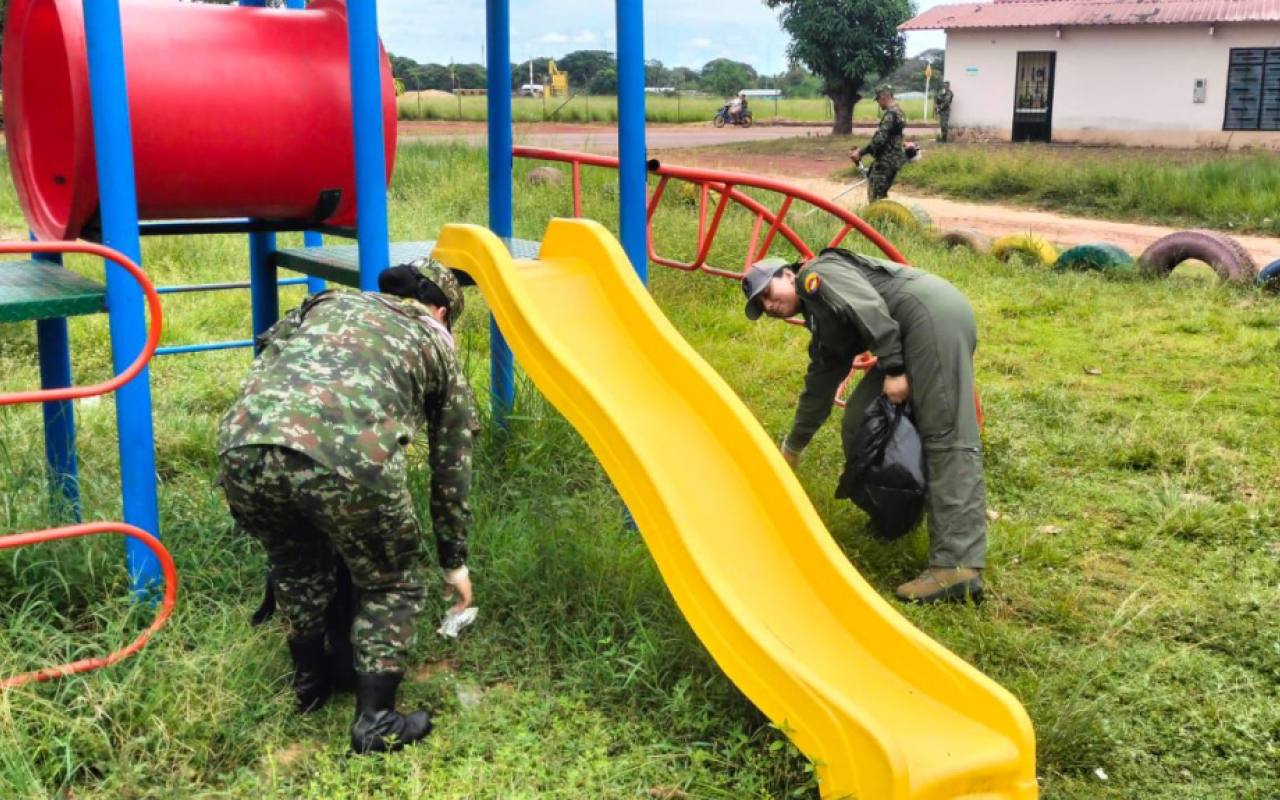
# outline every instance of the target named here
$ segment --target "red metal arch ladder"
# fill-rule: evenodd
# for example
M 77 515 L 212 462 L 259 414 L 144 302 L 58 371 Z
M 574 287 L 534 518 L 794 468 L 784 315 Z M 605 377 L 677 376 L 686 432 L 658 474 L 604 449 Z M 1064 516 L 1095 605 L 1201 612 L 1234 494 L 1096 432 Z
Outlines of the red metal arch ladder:
M 841 223 L 840 231 L 822 247 L 839 247 L 850 233 L 856 231 L 877 247 L 888 258 L 903 265 L 908 263 L 899 251 L 867 223 L 850 210 L 814 193 L 778 180 L 748 174 L 665 165 L 653 159 L 648 166 L 660 178 L 648 203 L 648 257 L 653 263 L 685 271 L 698 271 L 738 281 L 753 263 L 766 257 L 779 234 L 807 261 L 816 254 L 786 220 L 796 200 L 800 201 L 835 218 Z M 671 180 L 686 182 L 696 187 L 698 194 L 698 236 L 695 259 L 691 262 L 681 262 L 660 255 L 655 249 L 652 222 Z M 736 272 L 710 266 L 707 261 L 724 216 L 732 201 L 754 214 L 754 222 L 742 269 Z M 512 154 L 519 158 L 571 164 L 574 217 L 582 216 L 582 190 L 581 167 L 587 166 L 618 170 L 618 158 L 543 148 L 515 147 Z M 836 403 L 843 408 L 845 391 L 857 373 L 866 371 L 876 364 L 875 356 L 865 353 L 856 358 L 849 376 L 838 389 Z M 759 189 L 782 195 L 778 211 L 772 211 L 754 198 L 742 192 L 741 188 Z M 978 402 L 978 422 L 983 425 L 983 411 Z M 803 325 L 799 319 L 789 319 L 788 324 Z
M 0 536 L 0 551 L 46 542 L 107 533 L 119 533 L 139 541 L 152 551 L 160 562 L 165 584 L 163 598 L 151 625 L 130 643 L 104 657 L 88 658 L 65 664 L 0 679 L 0 692 L 34 681 L 43 681 L 104 667 L 122 660 L 138 652 L 171 616 L 177 597 L 177 578 L 175 565 L 169 552 L 154 536 L 134 526 L 117 522 L 94 522 L 30 532 Z M 0 254 L 44 254 L 79 253 L 97 256 L 112 261 L 130 273 L 143 289 L 148 305 L 150 320 L 146 344 L 135 360 L 124 370 L 109 380 L 88 386 L 7 393 L 0 394 L 0 407 L 22 404 L 80 399 L 114 392 L 140 374 L 154 354 L 162 331 L 162 312 L 159 296 L 150 280 L 136 264 L 115 250 L 96 244 L 80 242 L 0 242 Z

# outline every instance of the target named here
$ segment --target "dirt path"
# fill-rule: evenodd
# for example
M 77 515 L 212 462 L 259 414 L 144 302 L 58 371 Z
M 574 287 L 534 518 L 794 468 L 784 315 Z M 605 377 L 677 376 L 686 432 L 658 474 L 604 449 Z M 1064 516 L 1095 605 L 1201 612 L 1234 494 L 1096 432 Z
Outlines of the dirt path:
M 895 190 L 890 195 L 894 199 L 917 203 L 931 215 L 936 226 L 944 228 L 973 228 L 991 237 L 1031 232 L 1062 247 L 1091 242 L 1109 242 L 1120 246 L 1136 256 L 1157 238 L 1183 229 L 1153 225 L 1107 221 L 1002 205 L 969 203 Z M 815 159 L 791 156 L 720 154 L 689 151 L 667 153 L 663 159 L 673 164 L 747 172 L 780 178 L 826 197 L 833 197 L 851 185 L 830 180 L 829 176 L 848 161 L 835 155 Z M 1225 231 L 1251 252 L 1260 268 L 1280 258 L 1280 237 L 1240 235 Z M 865 203 L 865 190 L 860 187 L 836 201 L 854 210 Z

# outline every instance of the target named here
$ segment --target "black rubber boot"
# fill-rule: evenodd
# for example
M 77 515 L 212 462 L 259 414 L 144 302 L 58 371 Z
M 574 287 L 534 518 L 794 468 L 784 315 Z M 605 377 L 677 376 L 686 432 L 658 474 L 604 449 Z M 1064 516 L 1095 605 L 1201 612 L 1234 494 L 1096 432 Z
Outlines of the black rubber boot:
M 358 607 L 356 593 L 350 572 L 343 559 L 339 556 L 336 561 L 336 593 L 327 613 L 326 624 L 326 637 L 329 649 L 329 672 L 333 690 L 337 692 L 353 692 L 356 687 L 356 674 L 352 641 L 352 631 Z
M 356 690 L 357 712 L 351 731 L 352 750 L 358 754 L 393 752 L 426 737 L 433 729 L 431 718 L 425 711 L 419 710 L 406 715 L 398 712 L 395 705 L 398 688 L 403 678 L 402 673 L 358 674 Z
M 293 683 L 298 702 L 298 713 L 309 714 L 322 708 L 330 696 L 332 689 L 329 673 L 328 657 L 325 650 L 324 635 L 312 639 L 288 642 L 294 665 L 294 676 Z

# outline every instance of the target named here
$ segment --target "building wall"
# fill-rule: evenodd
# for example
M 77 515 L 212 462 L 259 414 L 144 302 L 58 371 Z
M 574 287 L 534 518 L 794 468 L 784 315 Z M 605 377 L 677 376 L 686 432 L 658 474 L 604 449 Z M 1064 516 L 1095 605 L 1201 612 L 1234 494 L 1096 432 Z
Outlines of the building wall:
M 1280 47 L 1280 24 L 1218 24 L 1210 36 L 1208 25 L 1168 25 L 1062 28 L 1060 39 L 1054 28 L 957 30 L 947 32 L 946 73 L 955 94 L 951 121 L 961 138 L 1007 140 L 1011 137 L 1017 52 L 1023 51 L 1053 51 L 1057 53 L 1053 113 L 1053 140 L 1171 146 L 1246 145 L 1280 147 L 1280 133 L 1222 132 L 1229 53 L 1235 47 Z M 1193 88 L 1196 78 L 1206 79 L 1205 103 L 1193 103 Z

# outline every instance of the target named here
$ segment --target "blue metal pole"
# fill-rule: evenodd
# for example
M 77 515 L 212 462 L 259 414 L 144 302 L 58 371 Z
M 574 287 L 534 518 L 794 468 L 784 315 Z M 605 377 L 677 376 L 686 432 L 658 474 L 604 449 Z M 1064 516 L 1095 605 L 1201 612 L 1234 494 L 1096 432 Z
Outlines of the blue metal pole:
M 616 0 L 616 19 L 618 50 L 619 168 L 620 240 L 640 280 L 647 284 L 647 192 L 644 37 L 643 0 Z
M 254 340 L 279 320 L 278 272 L 271 260 L 271 254 L 276 250 L 276 235 L 271 233 L 250 233 L 249 238 L 252 324 Z
M 237 340 L 239 341 L 222 342 L 218 343 L 162 347 L 155 351 L 155 356 L 192 353 L 253 347 L 254 340 Z
M 312 231 L 306 231 L 304 235 L 304 247 L 319 247 L 323 245 L 323 239 L 320 234 Z M 314 294 L 326 290 L 326 282 L 322 279 L 308 276 L 307 283 L 309 293 Z M 286 7 L 292 10 L 306 10 L 306 0 L 286 0 Z
M 513 235 L 513 152 L 510 50 L 510 0 L 487 0 L 487 66 L 489 194 L 489 226 L 499 237 L 510 239 Z M 491 408 L 495 421 L 504 426 L 508 414 L 514 405 L 514 364 L 512 352 L 492 315 L 490 321 L 491 353 Z
M 326 281 L 320 278 L 312 276 L 308 276 L 306 282 L 309 294 L 316 294 L 326 290 L 327 286 Z M 323 238 L 321 234 L 311 231 L 304 232 L 304 246 L 310 248 L 323 246 Z
M 377 291 L 377 276 L 389 267 L 389 247 L 380 54 L 377 27 L 376 1 L 363 0 L 347 4 L 349 53 L 354 131 L 356 186 L 358 211 L 357 228 L 360 265 L 360 290 Z
M 277 282 L 277 271 L 269 258 L 276 248 L 276 236 L 271 233 L 249 233 L 252 326 L 254 339 L 274 325 L 279 317 L 279 302 Z M 267 0 L 239 0 L 239 6 L 264 8 Z
M 134 162 L 120 16 L 120 0 L 83 0 L 98 180 L 104 244 L 141 263 Z M 159 521 L 149 368 L 116 392 L 121 478 L 125 521 L 159 537 Z M 143 292 L 125 269 L 106 262 L 107 297 L 113 364 L 117 372 L 125 369 L 145 346 L 146 330 Z M 127 568 L 135 590 L 159 584 L 162 579 L 157 560 L 145 546 L 129 539 L 126 552 Z
M 69 509 L 77 522 L 83 521 L 79 494 L 74 407 L 72 401 L 54 401 L 42 404 L 43 410 L 46 459 L 47 460 L 51 505 L 56 516 Z M 72 382 L 68 320 L 64 317 L 36 321 L 42 389 L 68 388 Z M 58 254 L 35 254 L 34 259 L 61 265 L 62 259 Z

